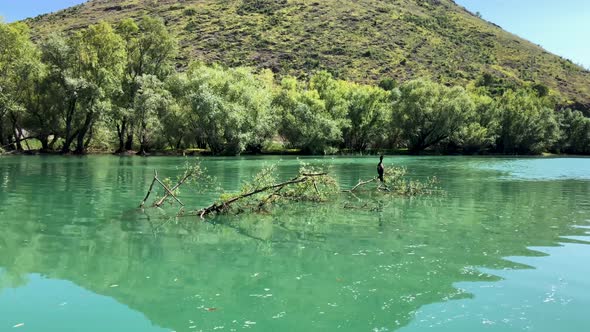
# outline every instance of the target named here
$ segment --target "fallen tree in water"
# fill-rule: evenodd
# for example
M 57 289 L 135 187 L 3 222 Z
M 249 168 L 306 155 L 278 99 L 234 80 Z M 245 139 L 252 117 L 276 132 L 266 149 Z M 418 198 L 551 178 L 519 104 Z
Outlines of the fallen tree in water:
M 275 203 L 280 200 L 307 201 L 321 201 L 326 199 L 328 195 L 336 193 L 338 190 L 337 182 L 327 172 L 311 168 L 305 165 L 301 167 L 297 176 L 289 180 L 277 183 L 276 174 L 276 165 L 272 165 L 264 169 L 254 177 L 252 181 L 244 183 L 240 192 L 234 194 L 224 195 L 216 202 L 207 207 L 196 212 L 201 218 L 213 214 L 225 213 L 233 210 L 238 213 L 247 210 L 261 210 L 271 203 Z
M 439 191 L 436 186 L 437 178 L 430 178 L 424 182 L 406 179 L 406 168 L 390 167 L 386 170 L 383 183 L 377 177 L 367 180 L 361 180 L 351 189 L 341 190 L 337 181 L 325 167 L 312 167 L 307 164 L 301 164 L 297 176 L 283 181 L 278 179 L 277 165 L 272 165 L 265 167 L 249 181 L 245 181 L 238 192 L 221 194 L 219 199 L 204 208 L 193 210 L 186 214 L 198 216 L 203 219 L 208 216 L 223 214 L 237 214 L 247 212 L 259 212 L 267 210 L 270 206 L 290 202 L 324 202 L 334 198 L 343 193 L 355 194 L 372 190 L 376 191 L 385 196 L 410 196 L 429 195 Z M 147 194 L 141 206 L 142 207 L 152 191 L 155 183 L 159 183 L 165 190 L 165 194 L 152 205 L 159 208 L 163 203 L 172 199 L 182 206 L 184 205 L 177 196 L 178 189 L 189 179 L 198 184 L 204 176 L 204 170 L 198 165 L 187 168 L 176 184 L 170 189 L 170 180 L 160 180 L 156 172 Z M 376 184 L 372 187 L 368 185 Z

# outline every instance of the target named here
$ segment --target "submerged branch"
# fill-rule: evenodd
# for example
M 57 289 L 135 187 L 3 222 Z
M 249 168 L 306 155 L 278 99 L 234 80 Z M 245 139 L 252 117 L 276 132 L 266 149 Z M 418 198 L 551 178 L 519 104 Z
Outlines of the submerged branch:
M 154 170 L 154 177 L 151 183 L 147 193 L 146 194 L 145 198 L 143 200 L 140 205 L 140 208 L 143 208 L 145 204 L 145 203 L 149 197 L 152 192 L 154 184 L 155 184 L 157 176 L 157 170 Z
M 187 163 L 185 166 L 185 170 L 183 175 L 173 187 L 169 188 L 171 184 L 171 180 L 167 178 L 163 181 L 159 179 L 157 170 L 154 170 L 154 177 L 147 192 L 145 197 L 141 203 L 139 208 L 143 208 L 147 200 L 150 196 L 153 190 L 154 184 L 157 183 L 165 190 L 164 195 L 155 202 L 153 204 L 154 207 L 160 207 L 170 196 L 183 207 L 184 205 L 177 196 L 178 194 L 177 192 L 180 187 L 188 181 L 194 178 L 202 176 L 203 171 L 198 160 L 197 163 L 191 166 Z
M 164 188 L 167 193 L 162 199 L 161 201 L 163 201 L 168 195 L 173 197 L 181 206 L 185 206 L 184 205 L 173 193 L 163 182 L 156 177 L 154 179 Z M 158 203 L 157 202 L 154 206 L 159 207 Z
M 258 204 L 259 209 L 273 198 L 276 197 L 286 197 L 287 195 L 281 195 L 280 193 L 285 187 L 293 185 L 311 182 L 318 195 L 320 195 L 320 192 L 315 181 L 315 178 L 320 177 L 327 176 L 327 173 L 301 173 L 300 176 L 284 182 L 270 185 L 244 193 L 229 199 L 214 203 L 211 205 L 196 212 L 203 220 L 205 216 L 214 213 L 221 213 L 228 210 L 231 205 L 239 201 L 268 191 L 275 190 L 274 192 L 269 195 Z
M 378 179 L 376 176 L 375 178 L 365 181 L 359 180 L 359 183 L 349 190 L 343 190 L 342 192 L 352 193 L 360 187 L 376 181 Z
M 154 203 L 154 206 L 159 207 L 162 205 L 171 193 L 169 192 L 173 192 L 178 189 L 181 185 L 185 183 L 185 181 L 189 179 L 190 177 L 194 175 L 193 172 L 185 172 L 185 174 L 183 178 L 172 188 L 168 191 L 166 193 L 158 202 Z M 182 203 L 180 204 L 184 206 Z

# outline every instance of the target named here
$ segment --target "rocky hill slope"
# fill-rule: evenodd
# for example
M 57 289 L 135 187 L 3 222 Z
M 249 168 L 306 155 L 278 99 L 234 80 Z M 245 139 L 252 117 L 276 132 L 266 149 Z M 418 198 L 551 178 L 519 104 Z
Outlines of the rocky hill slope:
M 326 69 L 339 78 L 362 82 L 376 82 L 389 77 L 401 82 L 416 77 L 427 77 L 444 83 L 465 85 L 486 73 L 511 84 L 530 82 L 541 83 L 559 94 L 563 103 L 576 103 L 580 106 L 590 104 L 590 72 L 566 59 L 549 53 L 542 48 L 472 14 L 450 0 L 186 0 L 182 1 L 162 0 L 91 0 L 84 4 L 61 11 L 27 20 L 37 37 L 60 31 L 69 31 L 82 28 L 101 20 L 116 22 L 125 17 L 139 17 L 146 14 L 160 16 L 181 40 L 182 52 L 180 63 L 196 60 L 219 63 L 230 66 L 245 65 L 271 69 L 277 73 L 304 76 L 317 69 Z

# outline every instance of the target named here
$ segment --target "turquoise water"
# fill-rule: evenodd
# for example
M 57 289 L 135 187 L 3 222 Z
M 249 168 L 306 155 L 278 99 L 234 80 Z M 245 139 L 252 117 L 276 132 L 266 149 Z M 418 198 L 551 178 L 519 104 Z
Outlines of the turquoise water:
M 446 194 L 427 197 L 385 199 L 373 193 L 356 198 L 347 195 L 331 203 L 281 206 L 271 213 L 220 217 L 206 224 L 193 217 L 174 218 L 176 208 L 137 210 L 156 168 L 163 175 L 176 176 L 184 158 L 124 158 L 105 156 L 82 157 L 0 157 L 0 331 L 477 331 L 590 331 L 587 315 L 590 301 L 590 158 L 562 158 L 389 157 L 385 163 L 406 166 L 412 179 L 437 175 Z M 278 161 L 281 177 L 289 178 L 298 170 L 298 160 L 288 157 L 204 158 L 203 164 L 225 190 L 234 190 L 266 164 Z M 308 162 L 330 164 L 342 187 L 350 187 L 360 179 L 374 176 L 376 158 L 305 158 Z M 213 188 L 199 193 L 187 187 L 180 196 L 187 206 L 204 207 L 217 195 Z

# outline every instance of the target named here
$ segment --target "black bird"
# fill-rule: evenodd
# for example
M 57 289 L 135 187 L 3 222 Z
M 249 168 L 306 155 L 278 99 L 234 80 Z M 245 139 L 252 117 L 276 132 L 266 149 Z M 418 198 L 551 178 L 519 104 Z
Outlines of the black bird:
M 378 177 L 381 182 L 384 183 L 384 177 L 383 179 L 384 174 L 383 159 L 384 158 L 382 154 L 380 157 L 380 161 L 377 167 Z

